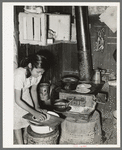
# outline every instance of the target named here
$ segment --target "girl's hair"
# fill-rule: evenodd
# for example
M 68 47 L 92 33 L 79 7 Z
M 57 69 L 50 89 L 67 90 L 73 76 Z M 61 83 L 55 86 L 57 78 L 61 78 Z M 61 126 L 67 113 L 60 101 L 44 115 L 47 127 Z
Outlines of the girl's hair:
M 47 62 L 47 58 L 45 56 L 37 54 L 32 54 L 34 55 L 30 55 L 26 57 L 21 60 L 19 66 L 27 69 L 27 77 L 29 77 L 31 75 L 30 72 L 28 65 L 30 62 L 32 66 L 32 68 L 30 69 L 37 68 L 41 68 L 45 70 L 45 72 L 48 68 L 49 67 Z

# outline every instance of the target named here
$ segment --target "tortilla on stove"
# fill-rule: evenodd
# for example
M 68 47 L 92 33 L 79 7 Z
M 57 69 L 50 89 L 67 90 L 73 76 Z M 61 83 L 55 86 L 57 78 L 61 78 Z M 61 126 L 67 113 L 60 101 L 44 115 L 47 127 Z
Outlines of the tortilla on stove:
M 76 89 L 76 92 L 81 93 L 87 93 L 91 91 L 90 89 L 84 88 L 79 88 L 81 89 Z
M 91 84 L 79 84 L 78 83 L 77 88 L 90 88 L 91 86 Z

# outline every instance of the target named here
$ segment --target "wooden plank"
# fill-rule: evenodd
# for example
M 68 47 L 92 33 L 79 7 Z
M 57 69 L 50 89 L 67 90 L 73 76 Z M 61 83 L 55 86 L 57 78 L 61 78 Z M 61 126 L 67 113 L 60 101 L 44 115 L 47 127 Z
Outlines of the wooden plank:
M 19 37 L 20 43 L 23 43 L 23 39 L 26 39 L 26 32 L 22 31 L 25 30 L 24 27 L 25 26 L 26 28 L 26 18 L 25 16 L 24 18 L 22 13 L 19 13 Z M 24 34 L 25 34 L 25 35 L 24 36 Z
M 38 17 L 34 17 L 34 41 L 40 41 L 40 18 Z
M 40 22 L 41 28 L 40 27 L 41 31 L 40 32 L 41 36 L 41 40 L 40 44 L 42 45 L 46 45 L 47 43 L 47 16 L 45 14 L 41 14 Z
M 27 18 L 25 17 L 23 17 L 23 30 L 22 31 L 23 35 L 23 39 L 26 40 L 27 38 Z
M 27 39 L 29 40 L 33 40 L 33 27 L 32 20 L 32 16 L 27 16 Z

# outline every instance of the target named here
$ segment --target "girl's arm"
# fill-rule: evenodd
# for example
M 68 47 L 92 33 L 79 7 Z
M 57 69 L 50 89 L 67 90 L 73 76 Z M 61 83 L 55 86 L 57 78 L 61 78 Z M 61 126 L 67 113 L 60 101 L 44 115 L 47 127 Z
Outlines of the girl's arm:
M 36 109 L 40 108 L 39 102 L 38 102 L 37 89 L 37 85 L 33 85 L 31 88 L 31 95 L 34 102 L 35 108 Z
M 37 111 L 42 111 L 40 112 L 46 113 L 48 111 L 44 109 L 41 109 L 38 101 L 37 89 L 37 85 L 33 85 L 31 88 L 31 95 L 34 102 L 35 108 Z
M 17 90 L 15 89 L 14 93 L 15 91 L 15 102 L 23 109 L 27 111 L 33 115 L 38 119 L 42 118 L 41 117 L 41 113 L 37 111 L 32 107 L 24 101 L 21 99 L 21 90 Z

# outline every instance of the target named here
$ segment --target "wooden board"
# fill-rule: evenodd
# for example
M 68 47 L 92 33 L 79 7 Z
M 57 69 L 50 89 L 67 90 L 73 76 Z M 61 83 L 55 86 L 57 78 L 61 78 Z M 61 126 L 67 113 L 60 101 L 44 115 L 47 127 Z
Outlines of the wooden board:
M 42 122 L 37 121 L 32 119 L 32 117 L 33 115 L 29 113 L 27 113 L 27 114 L 23 116 L 23 118 L 28 120 L 29 121 L 35 122 L 37 124 L 41 126 L 48 126 L 53 127 L 59 124 L 63 121 L 65 120 L 61 118 L 53 115 L 51 114 L 49 114 L 50 116 L 49 120 L 46 120 Z
M 70 27 L 71 29 L 70 25 L 71 27 L 70 22 L 71 22 L 70 19 L 70 15 L 62 14 L 48 14 L 50 13 L 46 14 L 49 16 L 49 29 L 51 30 L 56 34 L 55 39 L 55 40 L 59 41 L 57 40 L 69 41 L 70 39 Z
M 39 30 L 40 32 L 40 18 L 36 17 L 34 19 L 35 24 L 34 29 L 34 41 L 40 41 L 40 35 L 41 37 Z

